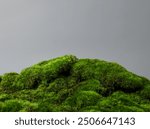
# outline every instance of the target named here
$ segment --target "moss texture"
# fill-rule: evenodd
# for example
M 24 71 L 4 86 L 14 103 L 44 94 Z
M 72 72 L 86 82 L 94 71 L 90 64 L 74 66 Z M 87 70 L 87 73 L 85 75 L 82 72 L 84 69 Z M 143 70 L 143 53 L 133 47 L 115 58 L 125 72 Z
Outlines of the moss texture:
M 116 63 L 95 59 L 79 59 L 72 55 L 65 55 L 57 58 L 41 62 L 23 70 L 19 74 L 14 72 L 3 74 L 5 75 L 0 76 L 0 111 L 3 112 L 59 112 L 61 111 L 76 112 L 80 111 L 85 112 L 125 112 L 150 112 L 150 81 L 147 79 L 134 74 L 135 73 L 130 72 L 123 67 Z

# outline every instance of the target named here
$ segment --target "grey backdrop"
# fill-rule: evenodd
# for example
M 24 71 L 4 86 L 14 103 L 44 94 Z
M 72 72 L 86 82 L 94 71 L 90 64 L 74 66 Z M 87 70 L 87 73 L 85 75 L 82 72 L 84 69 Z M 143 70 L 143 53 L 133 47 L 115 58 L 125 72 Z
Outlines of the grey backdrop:
M 150 78 L 150 38 L 150 0 L 0 0 L 0 74 L 13 71 L 20 72 L 21 69 L 43 60 L 67 54 L 73 54 L 80 58 L 97 58 L 117 62 L 133 72 Z

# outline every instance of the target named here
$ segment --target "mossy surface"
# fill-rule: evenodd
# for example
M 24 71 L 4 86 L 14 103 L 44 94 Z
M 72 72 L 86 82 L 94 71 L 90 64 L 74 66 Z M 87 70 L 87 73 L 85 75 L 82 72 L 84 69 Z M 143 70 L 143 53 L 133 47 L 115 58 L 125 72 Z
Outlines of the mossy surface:
M 72 112 L 112 112 L 150 112 L 150 81 L 143 77 L 133 74 L 135 73 L 130 72 L 119 64 L 96 59 L 79 59 L 72 55 L 65 55 L 57 58 L 41 62 L 30 67 L 23 69 L 19 74 L 14 72 L 4 74 L 0 76 L 0 111 L 3 112 L 65 112 L 63 111 Z

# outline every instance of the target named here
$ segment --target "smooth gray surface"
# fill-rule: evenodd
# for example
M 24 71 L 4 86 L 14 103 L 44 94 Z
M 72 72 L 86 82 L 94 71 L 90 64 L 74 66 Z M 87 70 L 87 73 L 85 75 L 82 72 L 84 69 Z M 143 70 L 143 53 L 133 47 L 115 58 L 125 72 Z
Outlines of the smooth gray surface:
M 13 71 L 20 72 L 21 69 L 43 60 L 67 54 L 73 54 L 81 58 L 87 57 L 88 58 L 97 58 L 117 62 L 133 72 L 150 78 L 150 24 L 150 0 L 0 0 L 0 70 L 0 74 Z

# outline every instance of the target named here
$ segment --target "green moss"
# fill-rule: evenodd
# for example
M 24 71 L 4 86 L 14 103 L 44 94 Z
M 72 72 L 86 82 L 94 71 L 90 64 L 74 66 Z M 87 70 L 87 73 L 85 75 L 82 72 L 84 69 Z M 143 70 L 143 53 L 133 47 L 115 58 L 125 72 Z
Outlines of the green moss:
M 130 72 L 129 72 L 124 68 L 118 64 L 116 63 L 112 63 L 98 60 L 94 59 L 83 59 L 74 64 L 74 66 L 72 72 L 73 76 L 77 77 L 80 80 L 96 79 L 100 81 L 104 86 L 109 88 L 110 91 L 111 89 L 111 93 L 115 90 L 122 90 L 128 92 L 133 92 L 139 90 L 143 88 L 143 85 L 142 78 L 141 78 Z
M 117 77 L 116 87 L 120 90 L 122 90 L 126 92 L 134 92 L 140 90 L 144 88 L 142 80 L 143 79 L 129 72 L 125 72 L 123 73 L 118 73 L 118 79 Z
M 43 71 L 42 69 L 42 71 L 43 79 L 48 80 L 46 81 L 51 82 L 51 80 L 56 78 L 60 75 L 66 75 L 70 74 L 70 70 L 72 66 L 72 64 L 74 64 L 77 60 L 77 58 L 75 56 L 69 55 L 70 56 L 66 55 L 68 56 L 59 57 L 55 59 L 50 61 L 46 64 L 42 66 Z
M 16 89 L 17 88 L 13 86 L 13 82 L 14 82 L 18 75 L 18 73 L 13 72 L 11 73 L 7 73 L 2 76 L 1 84 L 1 88 L 5 91 L 15 91 Z
M 2 76 L 0 76 L 0 84 L 2 80 Z
M 141 97 L 143 97 L 150 100 L 150 85 L 146 85 L 144 89 L 140 92 Z
M 17 78 L 15 82 L 12 84 L 15 86 L 19 89 L 32 89 L 37 88 L 41 80 L 41 74 L 40 76 L 41 72 L 41 68 L 36 66 L 32 67 L 30 67 L 23 70 Z
M 23 108 L 19 111 L 22 112 L 37 112 L 38 110 L 38 103 L 33 103 L 32 101 L 32 103 L 28 101 L 24 101 L 23 104 Z
M 150 112 L 150 104 L 141 104 L 141 108 L 146 112 Z
M 135 112 L 144 111 L 140 106 L 138 103 L 138 101 L 134 101 L 134 99 L 132 100 L 131 96 L 122 92 L 114 92 L 111 96 L 104 98 L 98 103 L 99 109 L 101 111 L 108 112 L 106 111 L 111 112 L 130 112 L 128 111 Z
M 67 87 L 67 84 L 65 79 L 63 78 L 58 78 L 56 79 L 52 82 L 50 83 L 47 89 L 48 91 L 53 92 L 53 91 L 56 92 L 60 91 L 61 89 Z
M 59 76 L 59 74 L 65 74 L 69 70 L 73 63 L 75 63 L 77 59 L 73 56 L 63 56 L 65 57 L 61 57 L 48 61 L 42 62 L 38 64 L 32 66 L 23 70 L 16 80 L 13 85 L 17 87 L 20 87 L 20 89 L 32 89 L 37 88 L 42 81 L 51 82 L 51 81 Z
M 0 111 L 7 112 L 5 111 L 36 112 L 50 112 L 67 111 L 72 112 L 76 111 L 89 112 L 99 112 L 103 111 L 114 112 L 121 112 L 125 111 L 130 112 L 137 112 L 150 111 L 150 81 L 144 77 L 139 76 L 129 71 L 117 63 L 111 62 L 95 59 L 78 59 L 72 55 L 67 55 L 57 58 L 43 61 L 24 69 L 19 74 L 15 73 L 7 73 L 1 76 L 0 77 Z
M 76 102 L 75 100 L 76 105 L 79 109 L 83 107 L 89 106 L 96 105 L 97 102 L 99 102 L 97 101 L 101 99 L 101 95 L 93 91 L 79 91 L 81 92 L 77 93 L 75 97 L 76 97 Z
M 3 102 L 6 100 L 12 99 L 11 95 L 4 93 L 2 94 L 0 94 L 0 101 Z
M 23 108 L 23 101 L 21 100 L 13 99 L 11 100 L 6 100 L 3 104 L 1 108 L 1 111 L 4 112 L 14 112 L 22 110 L 20 109 Z
M 83 107 L 81 110 L 81 112 L 95 112 L 99 111 L 99 110 L 98 106 L 85 106 L 87 107 Z
M 79 83 L 77 91 L 78 90 L 91 91 L 99 92 L 99 91 L 101 88 L 102 87 L 99 81 L 94 79 L 90 79 L 92 80 L 87 80 L 80 83 Z

